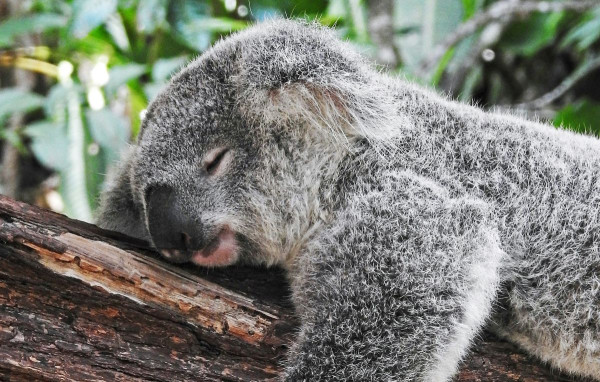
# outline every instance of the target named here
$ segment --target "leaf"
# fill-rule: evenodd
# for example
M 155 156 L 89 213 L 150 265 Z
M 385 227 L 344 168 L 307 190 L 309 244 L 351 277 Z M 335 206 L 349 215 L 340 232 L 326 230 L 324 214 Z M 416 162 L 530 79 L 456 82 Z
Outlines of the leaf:
M 333 19 L 343 19 L 347 17 L 347 9 L 345 4 L 345 0 L 330 0 L 326 12 L 326 17 Z
M 558 28 L 564 17 L 564 12 L 548 13 L 549 14 L 538 13 L 533 15 L 524 21 L 512 24 L 506 31 L 502 38 L 501 47 L 518 55 L 529 57 L 534 55 L 541 49 L 552 43 L 558 34 Z
M 128 144 L 128 138 L 130 134 L 126 125 L 122 119 L 113 113 L 110 109 L 105 108 L 100 110 L 95 110 L 87 109 L 85 112 L 86 118 L 88 122 L 90 134 L 94 141 L 98 143 L 107 154 L 108 160 L 112 161 L 118 159 L 122 149 Z
M 109 16 L 117 10 L 117 0 L 73 0 L 73 15 L 70 27 L 70 32 L 77 38 L 83 38 L 93 29 L 105 22 Z
M 129 40 L 122 17 L 118 13 L 110 14 L 105 23 L 107 31 L 110 35 L 115 44 L 123 51 L 129 51 L 131 48 Z
M 128 107 L 130 111 L 130 122 L 132 137 L 137 137 L 141 124 L 141 118 L 140 113 L 148 106 L 148 101 L 145 95 L 142 87 L 137 84 L 133 84 L 130 88 L 128 104 Z
M 162 82 L 154 82 L 148 84 L 144 86 L 144 93 L 149 102 L 150 102 L 166 87 L 166 83 Z
M 123 85 L 131 80 L 135 79 L 146 73 L 147 69 L 145 65 L 141 64 L 137 64 L 129 64 L 117 66 L 110 68 L 109 73 L 109 81 L 105 87 L 107 94 L 114 95 L 119 87 Z
M 97 209 L 98 200 L 98 196 L 100 193 L 106 172 L 108 163 L 115 162 L 116 158 L 109 158 L 106 154 L 105 148 L 102 147 L 98 148 L 98 144 L 94 142 L 90 133 L 86 128 L 84 138 L 84 162 L 85 182 L 87 193 L 86 200 L 91 210 Z
M 357 42 L 363 44 L 368 43 L 369 39 L 367 24 L 366 10 L 363 3 L 362 5 L 359 0 L 347 0 L 349 7 L 349 21 L 351 21 L 352 31 L 354 37 Z
M 172 74 L 180 69 L 188 62 L 189 58 L 186 56 L 182 56 L 178 57 L 161 59 L 157 60 L 153 65 L 152 70 L 152 77 L 154 82 L 160 82 L 168 80 Z
M 474 16 L 475 13 L 479 10 L 483 8 L 484 4 L 484 0 L 461 0 L 463 8 L 463 20 L 467 20 Z
M 204 51 L 210 46 L 212 33 L 222 34 L 237 31 L 245 28 L 248 24 L 246 21 L 226 18 L 203 17 L 199 16 L 198 18 L 180 23 L 176 24 L 176 28 L 178 32 L 183 38 L 187 44 L 199 51 Z
M 65 50 L 66 55 L 70 55 L 75 53 L 88 56 L 94 56 L 105 55 L 109 57 L 114 57 L 116 52 L 115 46 L 113 45 L 111 41 L 104 36 L 95 36 L 93 32 L 80 39 L 67 39 L 63 41 L 68 44 Z
M 66 152 L 68 160 L 68 166 L 61 173 L 61 190 L 67 213 L 71 216 L 80 220 L 90 221 L 92 217 L 91 208 L 88 198 L 87 178 L 86 167 L 86 130 L 82 120 L 81 106 L 78 93 L 73 91 L 68 94 L 67 121 L 67 133 L 69 145 Z
M 48 168 L 60 171 L 68 168 L 68 158 L 66 154 L 69 148 L 69 143 L 64 126 L 54 122 L 46 120 L 34 123 L 29 125 L 24 128 L 23 133 L 31 138 L 30 148 L 37 160 L 43 165 Z
M 275 7 L 253 6 L 252 9 L 252 15 L 254 19 L 258 22 L 266 21 L 271 20 L 277 18 L 283 17 L 282 12 Z
M 462 2 L 464 13 L 463 19 L 468 19 L 474 15 L 476 8 L 476 0 L 462 0 Z
M 454 56 L 455 48 L 452 48 L 447 51 L 446 52 L 439 62 L 431 79 L 431 82 L 434 86 L 438 84 L 443 74 L 445 69 L 448 65 L 453 57 Z
M 473 49 L 476 47 L 482 33 L 478 31 L 467 37 L 450 49 L 454 52 L 450 60 L 445 68 L 442 68 L 448 76 L 451 76 L 458 72 L 462 71 L 465 67 L 465 61 L 469 63 L 472 59 Z M 440 62 L 443 62 L 444 58 L 443 56 Z
M 200 19 L 194 20 L 187 23 L 187 27 L 190 32 L 197 31 L 207 31 L 219 33 L 227 33 L 236 31 L 241 30 L 248 26 L 248 22 L 241 20 L 223 17 L 205 17 Z
M 583 51 L 590 47 L 595 42 L 600 38 L 600 6 L 588 14 L 580 24 L 570 30 L 561 43 L 561 47 L 565 47 L 572 44 L 575 44 L 578 50 Z
M 27 154 L 27 150 L 23 143 L 21 137 L 17 131 L 10 129 L 4 129 L 0 128 L 0 139 L 4 139 L 17 149 L 23 155 Z
M 65 113 L 67 105 L 67 100 L 69 89 L 62 85 L 63 84 L 58 83 L 51 88 L 48 93 L 45 100 L 44 109 L 46 115 L 51 116 L 55 119 L 65 119 Z
M 0 47 L 6 47 L 13 44 L 15 38 L 21 35 L 29 33 L 36 33 L 58 28 L 65 26 L 67 22 L 67 18 L 63 15 L 51 13 L 43 13 L 39 14 L 35 14 L 11 18 L 5 21 L 0 24 Z
M 190 0 L 181 0 L 169 3 L 168 16 L 168 20 L 174 29 L 178 37 L 188 46 L 198 51 L 205 51 L 210 45 L 211 39 L 211 35 L 210 31 L 204 28 L 198 27 L 199 23 L 210 15 L 210 9 L 207 3 Z
M 583 99 L 573 104 L 567 106 L 557 112 L 553 121 L 554 125 L 575 131 L 585 133 L 592 133 L 600 137 L 600 104 L 595 102 Z
M 410 73 L 416 72 L 422 59 L 438 44 L 452 32 L 461 22 L 463 18 L 463 4 L 459 1 L 437 0 L 397 0 L 395 3 L 397 11 L 394 16 L 394 30 L 400 30 L 413 31 L 409 33 L 396 35 L 396 43 L 400 47 L 406 70 Z
M 136 14 L 137 28 L 140 32 L 149 33 L 153 32 L 157 29 L 165 25 L 167 10 L 167 0 L 145 0 L 139 2 Z
M 44 105 L 44 98 L 38 94 L 18 88 L 7 88 L 0 90 L 0 122 L 13 113 L 25 113 L 39 108 Z

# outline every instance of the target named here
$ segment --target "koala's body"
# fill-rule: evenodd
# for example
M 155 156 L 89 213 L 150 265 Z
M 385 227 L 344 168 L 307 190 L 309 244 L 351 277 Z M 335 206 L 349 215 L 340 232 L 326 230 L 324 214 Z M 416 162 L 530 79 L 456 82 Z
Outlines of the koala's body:
M 377 72 L 324 27 L 282 20 L 261 24 L 222 41 L 182 70 L 149 107 L 140 135 L 101 200 L 100 225 L 150 240 L 169 260 L 221 267 L 236 262 L 284 266 L 288 271 L 301 328 L 285 368 L 285 380 L 447 381 L 451 379 L 474 337 L 486 322 L 498 333 L 558 368 L 600 380 L 600 140 L 504 115 L 486 113 L 474 107 L 455 103 L 417 86 Z

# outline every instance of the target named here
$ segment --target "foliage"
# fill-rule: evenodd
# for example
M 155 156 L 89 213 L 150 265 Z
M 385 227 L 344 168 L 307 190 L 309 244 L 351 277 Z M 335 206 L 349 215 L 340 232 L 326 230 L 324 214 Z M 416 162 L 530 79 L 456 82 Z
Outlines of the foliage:
M 367 3 L 360 0 L 283 1 L 267 0 L 248 1 L 244 0 L 31 0 L 0 22 L 0 67 L 20 68 L 39 73 L 36 85 L 31 89 L 11 85 L 10 72 L 5 70 L 0 91 L 0 139 L 18 148 L 23 156 L 33 156 L 39 165 L 58 174 L 60 178 L 58 190 L 64 202 L 65 212 L 80 219 L 90 220 L 106 174 L 122 152 L 138 133 L 144 109 L 177 70 L 192 58 L 205 50 L 218 38 L 246 27 L 252 22 L 275 16 L 302 17 L 335 27 L 341 36 L 350 40 L 362 52 L 375 56 L 376 49 L 369 34 Z M 524 104 L 542 95 L 597 58 L 600 35 L 600 7 L 581 13 L 569 11 L 527 14 L 523 17 L 497 21 L 486 25 L 447 49 L 431 70 L 423 71 L 423 63 L 434 48 L 443 42 L 460 25 L 502 0 L 394 0 L 394 42 L 401 52 L 402 64 L 390 70 L 423 83 L 434 85 L 462 100 L 472 100 L 484 106 Z M 578 131 L 600 133 L 599 107 L 600 93 L 592 87 L 574 86 L 542 110 L 557 125 L 570 126 Z M 25 126 L 10 128 L 10 115 L 24 115 Z M 27 36 L 34 36 L 35 48 L 28 43 Z M 599 75 L 596 70 L 579 77 Z

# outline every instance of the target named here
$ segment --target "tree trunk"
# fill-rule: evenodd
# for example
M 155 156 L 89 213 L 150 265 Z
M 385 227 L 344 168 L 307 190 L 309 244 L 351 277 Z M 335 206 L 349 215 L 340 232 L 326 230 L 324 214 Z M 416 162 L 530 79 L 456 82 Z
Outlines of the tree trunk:
M 220 380 L 237 381 L 274 380 L 280 372 L 286 346 L 293 338 L 297 325 L 289 299 L 290 293 L 282 271 L 237 267 L 215 270 L 170 265 L 164 262 L 141 241 L 70 219 L 58 214 L 0 196 L 0 380 L 65 380 L 213 381 Z M 486 334 L 463 366 L 457 381 L 573 381 L 572 377 L 559 376 L 519 352 L 512 346 Z

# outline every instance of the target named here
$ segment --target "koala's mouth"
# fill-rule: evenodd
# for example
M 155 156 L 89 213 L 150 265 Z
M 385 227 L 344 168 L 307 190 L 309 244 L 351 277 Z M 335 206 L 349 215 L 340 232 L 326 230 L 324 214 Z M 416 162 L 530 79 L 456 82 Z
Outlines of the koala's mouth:
M 238 257 L 239 248 L 233 231 L 227 227 L 224 227 L 215 238 L 210 241 L 204 248 L 193 250 L 161 249 L 160 252 L 167 260 L 177 263 L 191 262 L 199 266 L 212 267 L 226 266 L 234 263 Z

